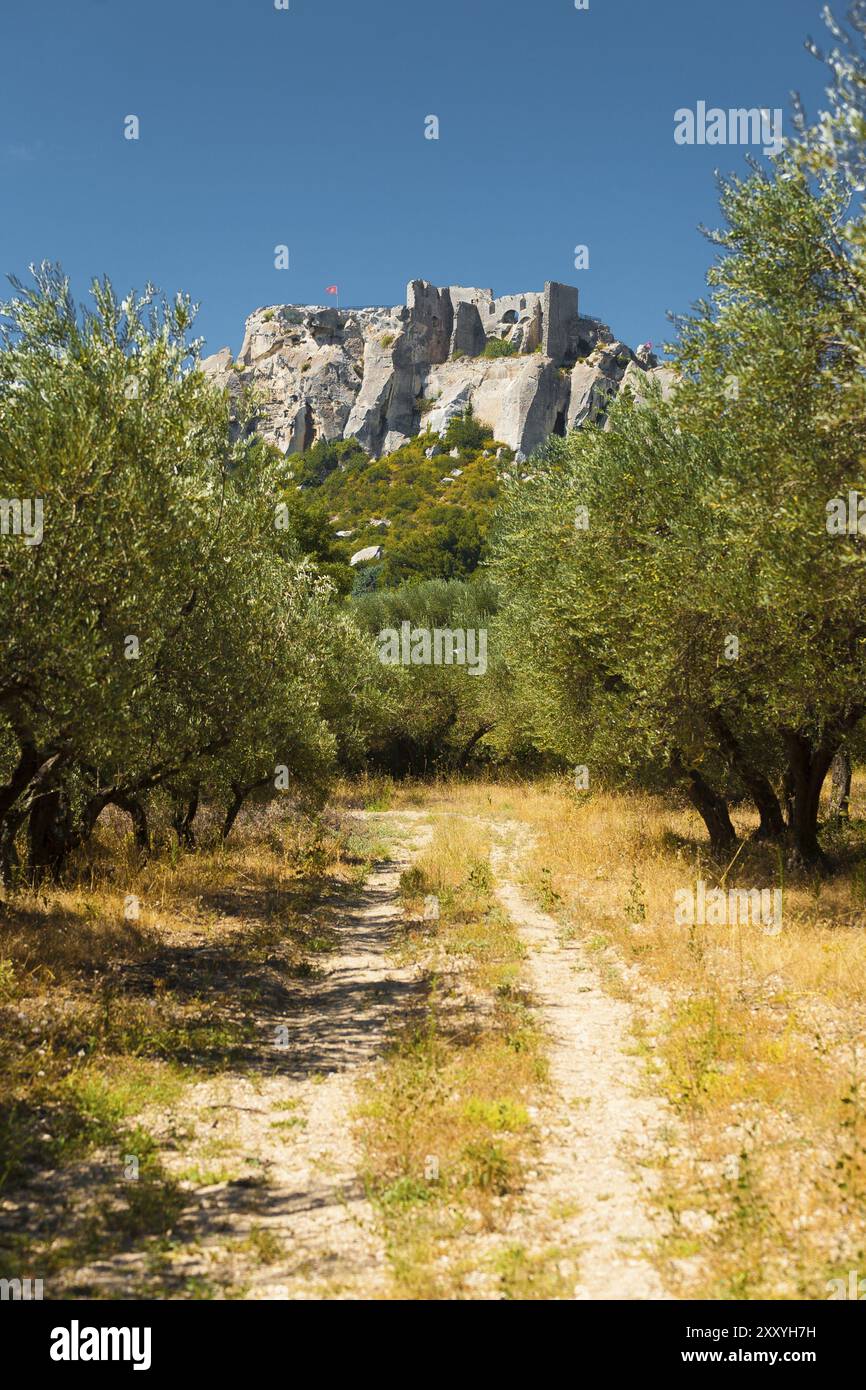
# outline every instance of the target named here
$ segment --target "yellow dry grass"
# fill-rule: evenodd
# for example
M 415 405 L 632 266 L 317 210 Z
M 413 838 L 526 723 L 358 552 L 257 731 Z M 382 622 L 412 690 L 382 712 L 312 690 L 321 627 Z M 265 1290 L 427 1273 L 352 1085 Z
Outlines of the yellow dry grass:
M 470 1295 L 534 1142 L 528 1102 L 544 1081 L 543 1050 L 521 982 L 523 951 L 514 929 L 493 901 L 487 825 L 517 821 L 528 829 L 522 879 L 541 906 L 583 942 L 606 987 L 631 999 L 647 1085 L 669 1101 L 678 1124 L 660 1164 L 658 1198 L 668 1221 L 657 1264 L 672 1293 L 697 1298 L 826 1298 L 828 1279 L 866 1273 L 866 786 L 855 779 L 851 827 L 832 842 L 837 868 L 829 878 L 788 874 L 775 852 L 748 839 L 732 866 L 712 863 L 696 815 L 659 797 L 576 791 L 567 781 L 406 784 L 373 777 L 341 788 L 338 805 L 386 809 L 422 806 L 437 819 L 436 835 L 403 885 L 408 918 L 399 953 L 426 972 L 425 1006 L 397 1024 L 390 1056 L 363 1100 L 367 1174 L 383 1210 L 398 1293 L 411 1297 Z M 265 815 L 223 847 L 139 863 L 119 825 L 107 825 L 70 884 L 0 903 L 0 1186 L 47 1165 L 59 1166 L 94 1145 L 116 1145 L 148 1098 L 177 1095 L 190 1069 L 218 1068 L 246 1044 L 243 976 L 267 990 L 275 952 L 283 978 L 308 969 L 330 942 L 315 909 L 323 878 L 357 884 L 379 850 L 335 825 Z M 758 923 L 677 925 L 674 895 L 701 879 L 710 887 L 783 888 L 782 931 L 769 935 Z M 556 1296 L 549 1269 L 514 1255 L 485 1264 L 493 1289 L 522 1296 Z M 142 1231 L 170 1224 L 176 1195 L 155 1168 L 138 1221 Z M 422 899 L 433 893 L 441 903 L 439 923 L 422 921 Z M 203 942 L 216 949 L 190 971 L 189 947 Z M 21 1270 L 21 1245 L 13 1241 L 8 1268 Z M 747 838 L 755 823 L 737 814 L 738 829 Z M 126 920 L 131 896 L 141 904 L 137 920 Z
M 567 783 L 455 786 L 452 798 L 468 814 L 521 820 L 532 832 L 533 848 L 524 858 L 523 879 L 541 905 L 587 944 L 609 989 L 626 993 L 638 1010 L 635 1044 L 645 1056 L 647 1085 L 664 1093 L 678 1115 L 680 1133 L 663 1163 L 659 1199 L 667 1209 L 670 1234 L 657 1258 L 671 1290 L 687 1298 L 826 1298 L 828 1278 L 866 1267 L 866 932 L 864 786 L 855 782 L 851 829 L 834 844 L 839 866 L 830 878 L 787 874 L 776 852 L 748 840 L 732 867 L 710 861 L 696 815 L 653 796 L 577 792 Z M 676 891 L 694 888 L 700 878 L 710 887 L 783 888 L 782 930 L 775 936 L 753 921 L 724 925 L 676 925 Z M 747 837 L 754 823 L 738 816 L 740 833 Z
M 59 1218 L 62 1237 L 33 1246 L 33 1231 L 0 1231 L 0 1274 L 17 1274 L 36 1256 L 40 1273 L 80 1264 L 110 1251 L 114 1237 L 137 1241 L 158 1238 L 172 1226 L 179 1201 L 176 1184 L 161 1170 L 151 1138 L 135 1122 L 148 1105 L 175 1105 L 189 1085 L 244 1058 L 256 1043 L 251 1019 L 256 1009 L 291 992 L 295 979 L 316 970 L 315 956 L 334 947 L 327 913 L 318 912 L 323 889 L 362 881 L 382 847 L 332 817 L 318 821 L 271 810 L 241 822 L 227 846 L 208 846 L 193 854 L 166 853 L 142 865 L 120 821 L 107 818 L 88 852 L 73 865 L 66 884 L 16 894 L 0 904 L 0 1193 L 13 1199 L 32 1177 L 51 1169 L 70 1174 L 75 1163 L 94 1152 L 137 1153 L 143 1161 L 133 1228 L 127 1231 L 114 1211 L 109 1222 Z
M 537 1141 L 529 1107 L 547 1076 L 542 1043 L 519 978 L 525 951 L 512 924 L 494 901 L 489 839 L 483 828 L 446 813 L 438 818 L 431 842 L 402 877 L 401 889 L 407 916 L 398 955 L 424 971 L 424 998 L 411 1017 L 397 1022 L 388 1056 L 364 1091 L 359 1117 L 367 1180 L 383 1218 L 395 1297 L 424 1299 L 481 1296 L 533 1298 L 557 1296 L 565 1286 L 557 1268 L 563 1250 L 533 1259 L 501 1246 L 512 1201 L 521 1189 L 523 1168 Z M 438 900 L 440 915 L 437 921 L 422 920 L 423 903 L 432 896 Z

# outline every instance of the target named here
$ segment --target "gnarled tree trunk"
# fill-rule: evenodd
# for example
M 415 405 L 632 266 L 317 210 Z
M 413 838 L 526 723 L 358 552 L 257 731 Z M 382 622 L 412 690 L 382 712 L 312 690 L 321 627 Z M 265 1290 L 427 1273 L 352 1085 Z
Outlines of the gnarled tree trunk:
M 133 826 L 136 848 L 144 855 L 149 855 L 151 850 L 148 820 L 144 803 L 136 797 L 121 793 L 113 793 L 105 804 L 113 804 L 130 816 Z
M 829 807 L 829 816 L 834 819 L 848 821 L 850 817 L 850 796 L 852 780 L 852 765 L 850 755 L 845 749 L 840 749 L 836 754 L 830 767 L 831 789 Z
M 710 786 L 697 768 L 684 762 L 680 755 L 674 755 L 673 766 L 678 775 L 686 779 L 686 795 L 701 817 L 707 829 L 713 853 L 720 856 L 731 851 L 736 844 L 736 833 L 731 821 L 726 800 Z
M 818 840 L 818 819 L 821 791 L 827 774 L 838 747 L 838 741 L 824 741 L 815 747 L 807 736 L 797 733 L 788 733 L 785 738 L 789 758 L 788 783 L 791 791 L 788 838 L 794 856 L 805 865 L 821 866 L 827 862 Z
M 739 741 L 719 711 L 712 711 L 709 717 L 710 726 L 759 813 L 760 821 L 757 839 L 781 840 L 786 832 L 786 824 L 779 799 L 768 779 L 751 763 Z
M 62 789 L 56 788 L 42 792 L 35 796 L 30 806 L 28 824 L 28 870 L 31 881 L 37 885 L 48 875 L 57 880 L 60 876 L 69 854 L 76 844 L 68 800 Z
M 20 863 L 16 842 L 17 834 L 27 814 L 25 809 L 17 808 L 8 811 L 0 819 L 0 884 L 8 888 L 12 885 Z
M 187 802 L 179 801 L 174 806 L 172 818 L 172 824 L 178 837 L 179 844 L 190 850 L 195 849 L 196 841 L 193 825 L 199 806 L 199 789 L 195 788 Z

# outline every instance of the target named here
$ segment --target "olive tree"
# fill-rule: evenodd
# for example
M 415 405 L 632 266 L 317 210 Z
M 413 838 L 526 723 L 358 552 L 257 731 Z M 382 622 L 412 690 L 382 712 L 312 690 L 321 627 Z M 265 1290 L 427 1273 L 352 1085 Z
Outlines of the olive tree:
M 0 486 L 9 520 L 0 536 L 0 855 L 7 880 L 15 861 L 17 832 L 27 822 L 31 872 L 58 871 L 71 847 L 87 838 L 104 806 L 114 803 L 131 814 L 140 843 L 147 843 L 146 796 L 156 787 L 176 788 L 191 797 L 205 779 L 242 784 L 281 763 L 297 784 L 320 786 L 334 760 L 335 740 L 322 701 L 337 715 L 323 655 L 338 663 L 344 645 L 357 666 L 360 636 L 349 631 L 332 602 L 332 589 L 300 555 L 292 536 L 280 530 L 276 511 L 281 483 L 274 462 L 230 427 L 229 402 L 200 371 L 197 343 L 188 340 L 194 311 L 186 297 L 159 304 L 152 289 L 119 301 L 108 281 L 93 284 L 93 307 L 79 312 L 59 269 L 41 266 L 28 287 L 13 281 L 14 296 L 0 307 Z M 39 515 L 39 534 L 16 523 Z

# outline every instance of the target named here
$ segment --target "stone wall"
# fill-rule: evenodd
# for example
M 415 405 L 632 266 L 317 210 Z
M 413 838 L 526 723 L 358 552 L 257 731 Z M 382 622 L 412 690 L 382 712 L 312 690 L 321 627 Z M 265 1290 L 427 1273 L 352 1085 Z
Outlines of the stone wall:
M 639 400 L 657 369 L 655 357 L 637 356 L 598 320 L 580 315 L 576 287 L 548 281 L 543 291 L 495 297 L 490 289 L 454 286 L 439 288 L 421 279 L 409 283 L 405 306 L 337 310 L 321 306 L 273 306 L 257 310 L 248 318 L 242 347 L 235 362 L 227 348 L 204 361 L 204 370 L 235 395 L 245 385 L 253 385 L 262 401 L 259 431 L 287 454 L 308 449 L 316 440 L 355 437 L 373 457 L 389 453 L 423 430 L 443 433 L 451 417 L 471 406 L 498 439 L 524 458 L 551 433 L 604 421 L 606 410 L 624 380 Z M 493 338 L 509 342 L 511 356 L 484 356 L 485 344 Z

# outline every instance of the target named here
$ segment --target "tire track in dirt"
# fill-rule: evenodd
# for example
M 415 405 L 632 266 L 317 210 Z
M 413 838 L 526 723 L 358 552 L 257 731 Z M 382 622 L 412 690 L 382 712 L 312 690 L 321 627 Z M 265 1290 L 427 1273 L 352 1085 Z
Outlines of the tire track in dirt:
M 389 1026 L 418 990 L 413 972 L 391 966 L 387 959 L 401 911 L 397 898 L 400 874 L 410 861 L 410 847 L 406 844 L 374 868 L 356 899 L 339 916 L 340 950 L 301 992 L 292 1016 L 287 1019 L 287 1045 L 277 1073 L 258 1085 L 259 1104 L 279 1116 L 289 1104 L 288 1118 L 274 1123 L 288 1125 L 288 1131 L 241 1119 L 234 1130 L 247 1155 L 257 1158 L 264 1182 L 252 1201 L 235 1210 L 217 1193 L 202 1208 L 201 1226 L 208 1228 L 218 1213 L 232 1234 L 243 1236 L 253 1226 L 272 1235 L 287 1252 L 284 1258 L 245 1276 L 250 1298 L 370 1298 L 384 1294 L 388 1273 L 375 1213 L 364 1192 L 352 1123 L 358 1083 L 372 1069 L 385 1043 Z M 236 1104 L 246 1099 L 250 1083 L 244 1078 L 224 1077 L 216 1084 Z M 388 819 L 389 829 L 405 839 L 405 828 L 396 816 Z M 412 829 L 412 851 L 425 837 L 423 829 Z
M 386 861 L 378 862 L 359 892 L 327 905 L 340 943 L 313 978 L 297 981 L 279 1045 L 274 1047 L 275 1017 L 272 1009 L 253 1016 L 257 1037 L 254 1065 L 195 1082 L 176 1105 L 140 1117 L 156 1141 L 165 1171 L 179 1174 L 217 1149 L 233 1177 L 189 1189 L 186 1207 L 176 1227 L 167 1289 L 209 1287 L 228 1297 L 266 1300 L 377 1298 L 387 1290 L 388 1270 L 375 1213 L 365 1193 L 352 1129 L 358 1082 L 373 1069 L 385 1043 L 389 1026 L 411 1001 L 419 986 L 414 971 L 393 967 L 387 960 L 401 912 L 397 897 L 400 874 L 427 836 L 427 826 L 402 821 L 398 813 L 384 817 L 355 813 L 386 826 L 400 842 Z M 147 1270 L 144 1252 L 134 1251 L 94 1263 L 76 1272 L 76 1285 L 102 1297 L 135 1297 Z
M 583 1300 L 654 1300 L 668 1297 L 647 1256 L 658 1233 L 650 1213 L 649 1193 L 634 1161 L 651 1157 L 658 1134 L 668 1120 L 663 1103 L 640 1092 L 642 1064 L 630 1051 L 631 1006 L 606 994 L 583 948 L 576 941 L 561 942 L 561 928 L 554 919 L 531 905 L 513 879 L 512 852 L 499 842 L 492 850 L 491 861 L 497 880 L 497 896 L 527 944 L 529 985 L 547 1035 L 553 1097 L 542 1107 L 542 1154 L 528 1180 L 509 1232 L 530 1248 L 567 1242 L 580 1248 L 579 1271 L 573 1297 Z M 501 840 L 511 841 L 521 854 L 532 846 L 527 830 L 515 822 L 495 822 L 491 827 Z

